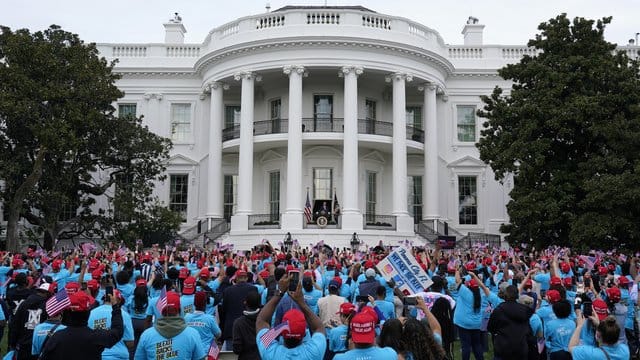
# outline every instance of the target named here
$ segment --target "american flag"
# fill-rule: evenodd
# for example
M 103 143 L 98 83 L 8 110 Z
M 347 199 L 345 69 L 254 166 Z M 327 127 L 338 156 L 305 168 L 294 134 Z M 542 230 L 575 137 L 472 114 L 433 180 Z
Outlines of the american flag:
M 265 348 L 268 348 L 271 343 L 284 331 L 290 331 L 288 321 L 285 321 L 272 328 L 265 333 L 260 337 L 260 341 Z
M 212 342 L 210 345 L 207 355 L 207 360 L 218 360 L 218 355 L 219 357 L 220 350 L 218 347 L 215 339 L 214 338 Z
M 306 202 L 305 204 L 304 213 L 307 223 L 310 223 L 312 220 L 312 210 L 310 201 L 309 196 L 309 191 L 307 190 Z
M 164 286 L 156 303 L 156 308 L 158 311 L 158 313 L 162 314 L 162 310 L 166 307 L 167 303 L 167 295 L 166 286 Z
M 121 247 L 117 250 L 116 254 L 119 256 L 124 256 L 126 253 L 126 249 L 122 247 Z
M 340 206 L 337 198 L 337 194 L 335 192 L 334 194 L 334 201 L 333 210 L 334 216 L 336 216 L 340 215 Z
M 583 260 L 585 264 L 585 268 L 589 270 L 593 269 L 597 260 L 596 258 L 597 257 L 580 255 L 578 259 Z
M 57 292 L 54 296 L 47 300 L 46 304 L 45 309 L 49 317 L 53 317 L 59 313 L 67 307 L 71 305 L 71 303 L 67 293 L 65 288 Z

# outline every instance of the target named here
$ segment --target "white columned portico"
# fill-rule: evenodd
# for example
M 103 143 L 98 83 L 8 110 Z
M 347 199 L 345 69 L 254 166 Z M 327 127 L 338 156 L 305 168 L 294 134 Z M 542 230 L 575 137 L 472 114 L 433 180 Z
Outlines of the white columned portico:
M 231 225 L 231 231 L 237 231 L 248 230 L 248 216 L 252 213 L 253 179 L 253 132 L 254 110 L 254 81 L 259 80 L 259 76 L 252 72 L 239 72 L 234 75 L 235 80 L 241 80 L 241 99 L 240 134 L 239 160 L 238 169 L 238 205 L 236 213 L 232 218 Z
M 210 92 L 209 140 L 208 175 L 207 211 L 206 216 L 208 219 L 208 227 L 210 230 L 211 224 L 211 219 L 218 219 L 223 218 L 223 182 L 224 176 L 222 172 L 222 131 L 224 115 L 223 96 L 223 90 L 228 90 L 228 85 L 216 81 L 208 83 L 205 90 Z
M 412 76 L 404 73 L 395 73 L 390 75 L 386 78 L 387 82 L 392 82 L 393 96 L 392 100 L 393 114 L 393 144 L 392 148 L 393 154 L 392 170 L 393 176 L 392 184 L 393 192 L 393 207 L 392 214 L 396 216 L 398 232 L 413 232 L 413 222 L 408 212 L 407 197 L 407 174 L 406 109 L 406 91 L 405 87 L 406 83 L 412 81 Z
M 425 115 L 423 127 L 426 131 L 424 150 L 424 166 L 422 190 L 423 216 L 423 220 L 436 220 L 440 218 L 438 195 L 438 140 L 437 117 L 437 108 L 436 95 L 437 85 L 429 83 L 421 87 L 424 91 L 424 101 Z
M 341 227 L 345 230 L 363 230 L 363 221 L 362 214 L 358 205 L 358 181 L 359 177 L 358 166 L 358 76 L 363 73 L 363 68 L 358 66 L 343 66 L 340 73 L 344 78 L 344 124 L 343 157 L 343 189 L 342 193 L 343 201 L 341 212 Z
M 303 229 L 303 225 L 302 174 L 302 79 L 305 74 L 305 67 L 297 65 L 288 65 L 283 68 L 283 72 L 289 76 L 289 111 L 287 161 L 287 184 L 286 207 L 285 212 L 282 217 L 282 227 L 291 230 Z

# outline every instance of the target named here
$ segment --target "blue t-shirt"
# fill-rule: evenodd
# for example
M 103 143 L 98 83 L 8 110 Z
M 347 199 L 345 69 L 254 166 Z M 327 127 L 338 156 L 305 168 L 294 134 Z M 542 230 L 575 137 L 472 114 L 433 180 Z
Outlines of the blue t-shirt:
M 329 350 L 336 352 L 342 352 L 348 350 L 347 337 L 347 331 L 348 329 L 346 325 L 343 324 L 328 330 L 327 336 L 329 345 Z
M 124 299 L 128 299 L 131 295 L 132 296 L 135 289 L 135 285 L 130 283 L 129 283 L 122 285 L 118 285 L 116 286 L 119 291 L 120 291 L 124 298 Z
M 121 311 L 124 327 L 124 334 L 121 340 L 112 347 L 104 350 L 102 354 L 102 360 L 129 360 L 129 352 L 124 342 L 129 341 L 134 342 L 134 337 L 133 328 L 131 319 L 128 313 L 121 309 Z M 111 328 L 111 319 L 112 309 L 111 305 L 101 305 L 91 311 L 88 322 L 88 327 L 92 329 L 99 329 L 106 330 Z
M 326 338 L 324 334 L 320 333 L 315 333 L 310 337 L 306 337 L 300 345 L 294 348 L 288 348 L 276 341 L 273 341 L 266 349 L 260 340 L 261 336 L 265 334 L 269 329 L 263 328 L 256 334 L 256 342 L 261 359 L 266 360 L 283 360 L 288 359 L 303 360 L 307 359 L 312 360 L 322 359 L 326 349 Z
M 12 268 L 8 266 L 0 266 L 0 294 L 3 298 L 6 294 L 7 273 L 12 269 Z
M 476 329 L 480 329 L 482 324 L 482 320 L 485 314 L 485 311 L 489 302 L 481 291 L 481 305 L 479 311 L 475 312 L 473 307 L 474 299 L 472 291 L 465 285 L 461 285 L 458 294 L 456 309 L 454 313 L 454 324 L 463 328 L 471 330 Z
M 50 273 L 48 274 L 53 280 L 57 282 L 57 286 L 59 290 L 60 289 L 64 288 L 71 274 L 68 270 L 64 269 L 60 269 L 58 272 L 54 273 Z
M 190 360 L 200 360 L 206 356 L 207 349 L 203 346 L 198 332 L 194 328 L 187 327 L 180 333 L 172 338 L 167 339 L 158 333 L 154 326 L 144 331 L 140 339 L 136 350 L 134 360 L 141 360 L 171 359 Z
M 541 290 L 545 291 L 549 289 L 550 285 L 550 273 L 540 273 L 535 275 L 532 279 L 532 280 L 537 282 L 540 283 Z
M 193 313 L 195 311 L 194 300 L 194 296 L 195 295 L 192 294 L 188 295 L 181 295 L 180 299 L 181 313 L 183 316 L 187 314 Z
M 203 346 L 208 349 L 214 338 L 219 336 L 222 333 L 215 319 L 212 315 L 206 314 L 200 311 L 196 311 L 185 315 L 185 321 L 188 326 L 196 330 L 199 334 L 202 341 Z
M 32 346 L 31 350 L 33 355 L 39 355 L 42 350 L 42 347 L 47 336 L 49 331 L 57 324 L 46 321 L 46 322 L 37 325 L 34 329 L 32 340 Z M 56 328 L 54 332 L 56 332 L 66 328 L 66 326 L 60 324 Z
M 398 357 L 396 351 L 389 347 L 379 348 L 381 347 L 371 346 L 373 347 L 362 349 L 353 349 L 346 352 L 342 354 L 339 354 L 334 357 L 334 360 L 396 360 Z
M 384 300 L 376 300 L 375 303 L 375 307 L 381 312 L 384 317 L 384 320 L 387 320 L 395 318 L 395 305 L 391 302 Z
M 136 319 L 145 319 L 147 316 L 147 311 L 149 304 L 150 300 L 148 298 L 147 301 L 147 305 L 142 308 L 140 312 L 136 311 L 135 306 L 135 297 L 132 295 L 126 302 L 126 307 L 125 307 L 131 318 Z
M 162 318 L 162 315 L 158 310 L 156 306 L 159 296 L 158 297 L 154 297 L 149 299 L 149 302 L 147 308 L 147 313 L 146 311 L 147 316 L 153 316 L 155 322 L 156 319 Z
M 568 318 L 561 319 L 555 319 L 544 323 L 544 332 L 548 353 L 552 353 L 560 350 L 568 351 L 568 347 L 570 339 L 576 327 L 576 325 L 574 321 Z
M 323 296 L 321 291 L 314 288 L 309 292 L 308 293 L 305 289 L 302 290 L 305 302 L 317 316 L 319 312 L 317 303 L 319 299 Z
M 610 360 L 626 360 L 630 359 L 630 352 L 628 347 L 626 344 L 618 343 L 613 346 L 603 345 L 599 348 L 594 346 L 582 345 L 574 347 L 572 351 L 573 360 L 608 360 L 606 355 L 604 354 L 603 349 L 608 355 Z
M 543 334 L 544 336 L 543 325 L 541 318 L 538 315 L 534 313 L 532 315 L 529 320 L 530 327 L 534 336 L 536 336 L 539 332 Z

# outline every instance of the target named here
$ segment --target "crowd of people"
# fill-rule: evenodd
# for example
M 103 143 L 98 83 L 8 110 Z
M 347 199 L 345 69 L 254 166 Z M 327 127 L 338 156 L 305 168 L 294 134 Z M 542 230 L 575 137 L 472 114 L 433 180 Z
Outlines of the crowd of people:
M 0 337 L 8 331 L 8 359 L 139 359 L 216 359 L 221 351 L 234 352 L 238 359 L 334 359 L 338 360 L 395 359 L 431 360 L 446 359 L 484 359 L 492 349 L 494 359 L 583 359 L 626 360 L 638 355 L 640 314 L 637 310 L 639 254 L 613 251 L 576 254 L 565 248 L 550 247 L 543 250 L 520 248 L 499 249 L 479 244 L 468 250 L 431 249 L 404 244 L 431 280 L 429 288 L 417 293 L 404 292 L 392 279 L 383 277 L 377 266 L 394 248 L 383 244 L 367 249 L 337 249 L 321 243 L 303 249 L 297 243 L 290 248 L 275 247 L 265 241 L 248 251 L 233 251 L 231 246 L 207 249 L 158 247 L 132 250 L 123 247 L 99 250 L 85 247 L 55 252 L 32 248 L 23 253 L 0 253 Z

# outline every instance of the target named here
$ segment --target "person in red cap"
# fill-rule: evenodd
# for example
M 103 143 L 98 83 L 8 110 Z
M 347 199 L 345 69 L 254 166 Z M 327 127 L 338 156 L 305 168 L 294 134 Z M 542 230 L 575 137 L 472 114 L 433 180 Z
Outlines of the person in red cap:
M 48 275 L 57 283 L 59 288 L 63 288 L 71 275 L 71 271 L 75 268 L 75 263 L 73 259 L 70 260 L 68 269 L 63 267 L 65 264 L 63 260 L 57 259 L 52 262 L 51 268 L 53 272 Z
M 116 296 L 111 296 L 107 300 L 111 305 L 111 325 L 109 329 L 92 329 L 87 326 L 90 315 L 90 309 L 93 299 L 82 290 L 69 296 L 70 304 L 63 312 L 62 323 L 67 328 L 55 332 L 45 344 L 40 359 L 47 360 L 94 360 L 102 359 L 102 353 L 106 348 L 110 348 L 119 342 L 122 338 L 124 331 L 122 313 L 120 306 L 120 301 Z
M 304 300 L 300 282 L 294 292 L 289 291 L 288 294 L 298 306 L 300 310 L 296 309 L 291 309 L 284 314 L 282 323 L 278 324 L 275 329 L 270 329 L 270 322 L 276 307 L 289 288 L 289 275 L 282 277 L 278 284 L 278 291 L 258 315 L 256 322 L 256 341 L 261 359 L 265 360 L 286 359 L 311 360 L 322 359 L 326 349 L 326 339 L 324 327 L 319 317 L 314 314 Z M 276 339 L 280 332 L 284 340 L 282 345 Z M 306 326 L 309 322 L 310 337 L 306 337 Z
M 182 308 L 181 310 L 183 316 L 187 314 L 195 312 L 194 305 L 194 296 L 196 289 L 196 279 L 190 276 L 185 279 L 184 280 L 182 288 L 181 304 Z
M 340 323 L 331 323 L 327 330 L 328 346 L 328 351 L 334 354 L 344 352 L 349 349 L 348 336 L 349 322 L 350 324 L 351 319 L 357 310 L 356 306 L 353 303 L 345 302 L 339 306 L 339 310 L 335 314 L 339 316 Z
M 103 358 L 118 360 L 127 360 L 134 350 L 134 332 L 131 317 L 125 310 L 121 308 L 121 313 L 124 329 L 123 336 L 121 340 L 114 346 L 104 350 L 102 354 Z M 111 318 L 112 310 L 112 304 L 107 300 L 108 296 L 106 294 L 102 305 L 91 310 L 88 322 L 88 327 L 92 329 L 101 330 L 110 329 L 112 320 Z M 118 290 L 114 289 L 112 297 L 118 300 L 120 307 L 124 304 L 124 298 Z
M 554 317 L 552 306 L 556 303 L 562 300 L 560 292 L 556 290 L 550 290 L 546 292 L 546 298 L 541 303 L 539 308 L 536 312 L 542 320 L 544 324 L 545 323 L 553 319 Z
M 221 331 L 214 316 L 205 312 L 209 298 L 208 294 L 204 291 L 197 291 L 194 296 L 193 305 L 195 310 L 191 313 L 185 314 L 184 318 L 188 326 L 193 328 L 198 331 L 203 345 L 207 350 L 214 339 L 220 336 Z
M 544 333 L 546 341 L 546 349 L 550 360 L 570 360 L 571 356 L 568 350 L 569 341 L 575 329 L 576 325 L 574 321 L 570 317 L 573 307 L 567 300 L 562 299 L 553 303 L 552 308 L 555 317 L 548 320 L 543 320 L 544 326 Z M 548 297 L 556 290 L 551 290 L 546 293 Z
M 627 342 L 626 334 L 624 330 L 625 328 L 625 321 L 627 317 L 628 312 L 628 308 L 625 304 L 621 303 L 621 291 L 618 287 L 612 286 L 614 287 L 607 288 L 605 292 L 606 293 L 606 297 L 605 301 L 607 304 L 610 314 L 615 317 L 617 322 L 621 329 L 624 329 L 620 333 L 619 341 L 626 344 Z
M 208 349 L 202 343 L 199 333 L 195 329 L 188 327 L 183 317 L 179 316 L 181 307 L 179 294 L 173 291 L 166 292 L 166 304 L 161 309 L 162 317 L 156 320 L 155 324 L 150 328 L 144 331 L 138 343 L 134 358 L 136 360 L 176 359 L 193 360 L 200 360 L 205 358 Z
M 350 323 L 351 340 L 353 344 L 354 348 L 342 354 L 339 354 L 334 357 L 334 360 L 369 359 L 390 360 L 394 360 L 398 358 L 396 351 L 389 347 L 382 348 L 375 346 L 375 331 L 377 320 L 374 310 L 370 311 L 366 311 L 366 305 L 361 311 L 353 316 Z

